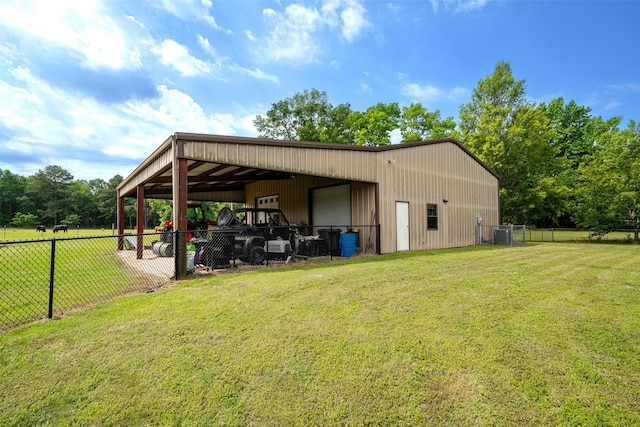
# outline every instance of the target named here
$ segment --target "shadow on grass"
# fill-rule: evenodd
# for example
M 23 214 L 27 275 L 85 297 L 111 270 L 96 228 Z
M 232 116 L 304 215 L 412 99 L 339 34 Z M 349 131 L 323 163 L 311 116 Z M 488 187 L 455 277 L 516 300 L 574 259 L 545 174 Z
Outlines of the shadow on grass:
M 411 251 L 380 255 L 362 254 L 348 258 L 334 257 L 333 260 L 326 259 L 314 261 L 304 261 L 287 264 L 282 264 L 254 267 L 246 269 L 241 267 L 237 269 L 231 268 L 220 274 L 235 274 L 252 272 L 258 274 L 268 274 L 298 270 L 314 270 L 337 266 L 386 262 L 397 260 L 403 260 L 428 256 L 434 256 L 452 253 L 490 251 L 509 249 L 509 247 L 484 245 L 475 246 L 432 250 L 415 251 Z M 203 275 L 205 276 L 190 276 L 181 280 L 206 279 L 213 276 Z

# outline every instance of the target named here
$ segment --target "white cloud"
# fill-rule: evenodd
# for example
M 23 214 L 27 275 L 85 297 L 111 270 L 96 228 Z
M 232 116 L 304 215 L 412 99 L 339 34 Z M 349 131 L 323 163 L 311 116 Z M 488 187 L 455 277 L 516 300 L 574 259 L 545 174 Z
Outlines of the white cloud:
M 301 63 L 310 63 L 318 61 L 318 57 L 324 51 L 322 37 L 323 31 L 327 29 L 332 30 L 339 29 L 342 39 L 350 43 L 363 33 L 371 24 L 366 17 L 366 9 L 356 0 L 330 0 L 324 2 L 320 9 L 305 6 L 298 4 L 290 4 L 281 12 L 268 8 L 263 10 L 263 19 L 269 32 L 266 48 L 260 51 L 262 55 L 266 54 L 266 58 L 273 61 L 293 61 Z
M 459 13 L 464 13 L 469 12 L 483 8 L 487 4 L 489 0 L 429 0 L 432 6 L 434 12 L 438 12 L 441 5 L 446 12 Z
M 636 92 L 640 93 L 640 83 L 628 83 L 626 84 L 614 85 L 610 85 L 608 86 L 609 88 L 619 92 Z
M 279 79 L 275 76 L 266 73 L 259 69 L 251 70 L 236 64 L 231 58 L 219 56 L 217 52 L 206 38 L 200 35 L 197 36 L 198 43 L 205 52 L 214 57 L 217 63 L 220 68 L 225 67 L 233 72 L 242 74 L 259 79 L 272 81 L 275 83 L 279 83 Z
M 401 87 L 401 91 L 402 95 L 420 102 L 432 103 L 439 101 L 458 101 L 468 97 L 469 92 L 467 89 L 460 87 L 456 87 L 447 90 L 433 85 L 420 85 L 416 83 L 404 83 Z
M 279 84 L 279 80 L 277 76 L 266 73 L 259 69 L 251 70 L 240 66 L 234 65 L 231 69 L 254 78 L 258 79 L 271 81 L 274 83 Z
M 391 131 L 389 135 L 392 146 L 394 144 L 398 144 L 402 143 L 402 135 L 400 129 L 395 129 Z
M 209 0 L 162 0 L 161 3 L 162 8 L 169 13 L 183 20 L 193 20 L 206 22 L 211 28 L 231 34 L 233 32 L 218 25 L 214 17 L 210 15 L 210 10 L 214 4 Z
M 354 4 L 344 9 L 341 14 L 341 18 L 343 23 L 342 32 L 343 37 L 349 42 L 351 42 L 367 28 L 371 26 L 371 23 L 365 18 L 365 9 L 359 4 Z
M 66 49 L 80 56 L 85 66 L 91 68 L 107 68 L 116 70 L 127 69 L 136 69 L 142 66 L 141 51 L 148 41 L 144 28 L 140 28 L 140 23 L 125 19 L 121 22 L 117 22 L 103 11 L 99 2 L 88 0 L 70 0 L 62 2 L 38 1 L 22 1 L 14 0 L 0 3 L 0 20 L 5 26 L 39 39 L 41 43 Z
M 622 105 L 623 104 L 619 101 L 614 99 L 614 100 L 609 101 L 604 107 L 605 110 L 608 110 L 615 109 Z
M 211 73 L 214 67 L 209 63 L 191 56 L 187 48 L 179 44 L 173 40 L 168 39 L 163 41 L 159 46 L 152 48 L 152 52 L 157 56 L 162 64 L 166 66 L 170 66 L 180 73 L 182 76 L 189 77 L 204 75 Z
M 5 139 L 0 140 L 0 169 L 6 168 L 18 174 L 31 174 L 49 164 L 59 164 L 68 169 L 78 179 L 109 178 L 116 174 L 126 175 L 172 133 L 182 131 L 231 135 L 249 132 L 255 135 L 255 129 L 248 125 L 246 111 L 238 115 L 230 113 L 207 112 L 190 96 L 176 89 L 170 89 L 163 85 L 157 86 L 158 98 L 131 101 L 119 104 L 101 104 L 91 98 L 58 89 L 35 77 L 25 67 L 17 67 L 7 71 L 12 81 L 0 80 L 0 97 L 13 100 L 11 104 L 0 104 L 0 128 L 4 128 Z M 10 160 L 9 155 L 15 159 L 20 158 L 20 162 Z
M 202 49 L 210 55 L 215 57 L 217 54 L 216 50 L 213 47 L 210 43 L 208 39 L 199 34 L 198 36 L 197 34 L 197 39 L 198 43 Z
M 257 137 L 259 134 L 253 123 L 256 117 L 257 114 L 247 115 L 239 119 L 238 128 L 242 131 L 241 133 L 246 136 L 252 136 Z
M 320 24 L 320 17 L 317 10 L 307 8 L 297 5 L 288 5 L 283 13 L 279 13 L 272 9 L 263 9 L 263 18 L 270 31 L 267 43 L 267 47 L 263 52 L 265 57 L 274 61 L 287 60 L 299 61 L 303 63 L 308 63 L 316 61 L 316 57 L 320 51 L 320 48 L 313 38 L 312 35 Z
M 171 132 L 178 131 L 186 131 L 198 133 L 213 133 L 230 135 L 235 134 L 233 125 L 234 121 L 233 115 L 227 113 L 206 114 L 200 105 L 193 100 L 190 96 L 176 89 L 170 89 L 163 85 L 157 87 L 160 97 L 156 99 L 148 101 L 135 100 L 125 103 L 122 107 L 122 113 L 129 116 L 137 121 L 156 126 L 161 123 L 163 128 Z M 145 127 L 143 131 L 139 136 L 143 137 L 149 130 Z M 138 135 L 127 136 L 136 139 Z M 160 139 L 156 139 L 155 144 L 157 145 Z
M 250 41 L 255 42 L 257 41 L 257 39 L 250 30 L 247 30 L 244 32 L 246 36 Z
M 392 13 L 395 15 L 398 15 L 403 9 L 402 7 L 397 5 L 392 2 L 388 2 L 387 5 L 387 9 Z

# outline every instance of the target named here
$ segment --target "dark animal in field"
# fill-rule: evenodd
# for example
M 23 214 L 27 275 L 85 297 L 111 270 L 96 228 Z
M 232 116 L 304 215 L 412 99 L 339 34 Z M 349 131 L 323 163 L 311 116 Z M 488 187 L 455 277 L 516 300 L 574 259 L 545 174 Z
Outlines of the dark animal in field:
M 46 229 L 44 225 L 37 225 L 36 228 L 36 232 L 46 232 Z
M 68 230 L 68 226 L 63 224 L 59 225 L 55 225 L 53 228 L 53 232 L 56 233 L 59 231 L 62 231 L 66 233 Z

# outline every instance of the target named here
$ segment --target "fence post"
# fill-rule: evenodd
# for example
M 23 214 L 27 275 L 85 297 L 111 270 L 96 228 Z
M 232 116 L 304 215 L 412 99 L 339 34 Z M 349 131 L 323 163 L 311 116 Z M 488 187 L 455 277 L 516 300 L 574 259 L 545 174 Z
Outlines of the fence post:
M 328 236 L 329 244 L 328 242 L 328 247 L 332 248 L 329 250 L 330 256 L 330 260 L 333 260 L 333 253 L 334 251 L 332 237 L 333 239 L 333 227 L 331 224 L 330 229 Z
M 514 226 L 512 223 L 510 226 L 510 235 L 509 242 L 510 242 L 509 246 L 513 247 L 514 245 Z
M 54 287 L 55 265 L 55 260 L 56 240 L 52 238 L 51 243 L 50 270 L 49 293 L 48 316 L 50 320 L 53 316 L 53 309 Z
M 179 241 L 179 235 L 177 230 L 174 230 L 173 234 L 173 238 L 172 240 L 173 244 L 174 266 L 174 276 L 175 280 L 179 280 L 180 278 L 179 271 L 180 267 L 180 263 L 178 247 Z M 176 222 L 173 223 L 176 224 Z
M 268 226 L 265 230 L 265 234 L 264 234 L 266 250 L 265 251 L 265 264 L 268 268 L 269 264 L 269 240 L 271 232 L 270 228 Z M 274 230 L 275 228 L 276 227 L 274 223 Z

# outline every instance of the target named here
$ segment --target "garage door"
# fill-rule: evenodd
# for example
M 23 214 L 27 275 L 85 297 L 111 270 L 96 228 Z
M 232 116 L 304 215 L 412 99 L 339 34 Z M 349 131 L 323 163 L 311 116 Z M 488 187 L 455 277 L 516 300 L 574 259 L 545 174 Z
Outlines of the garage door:
M 341 185 L 312 190 L 312 221 L 314 226 L 342 226 L 343 231 L 347 231 L 347 227 L 351 225 L 351 195 L 350 184 Z

